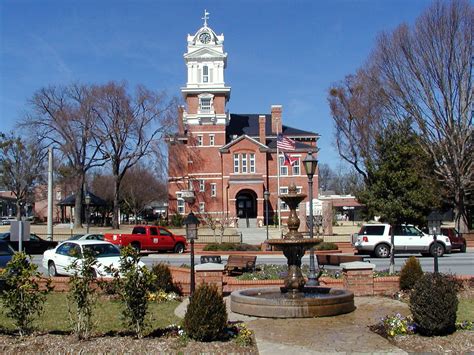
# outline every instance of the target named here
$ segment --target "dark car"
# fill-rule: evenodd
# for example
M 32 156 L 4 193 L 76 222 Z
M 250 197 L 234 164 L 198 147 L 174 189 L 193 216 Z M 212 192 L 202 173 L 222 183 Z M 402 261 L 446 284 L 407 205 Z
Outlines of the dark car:
M 441 234 L 448 237 L 449 238 L 452 245 L 452 249 L 459 249 L 461 253 L 462 252 L 466 252 L 467 247 L 467 243 L 465 238 L 454 228 L 450 227 L 441 227 Z
M 0 240 L 0 268 L 5 268 L 7 264 L 12 258 L 14 254 L 14 251 L 8 242 Z
M 41 238 L 35 234 L 31 233 L 29 241 L 23 241 L 23 249 L 26 253 L 31 255 L 36 254 L 43 254 L 47 250 L 56 247 L 58 243 L 55 241 L 51 241 L 45 240 Z M 18 241 L 10 241 L 10 232 L 0 233 L 0 241 L 7 241 L 14 250 L 18 250 Z

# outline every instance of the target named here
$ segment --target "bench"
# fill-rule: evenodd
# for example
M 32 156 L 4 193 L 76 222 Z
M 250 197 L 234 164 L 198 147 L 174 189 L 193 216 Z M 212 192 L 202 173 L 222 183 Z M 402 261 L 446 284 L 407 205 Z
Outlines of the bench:
M 361 261 L 363 262 L 365 258 L 364 256 L 352 255 L 330 254 L 317 254 L 317 257 L 318 265 L 333 265 L 338 266 L 342 263 L 352 262 L 357 261 Z
M 219 255 L 202 255 L 200 258 L 200 260 L 201 264 L 208 263 L 222 263 L 221 256 Z
M 225 272 L 229 275 L 236 273 L 242 273 L 250 270 L 255 272 L 256 262 L 257 256 L 245 255 L 229 255 L 225 268 Z

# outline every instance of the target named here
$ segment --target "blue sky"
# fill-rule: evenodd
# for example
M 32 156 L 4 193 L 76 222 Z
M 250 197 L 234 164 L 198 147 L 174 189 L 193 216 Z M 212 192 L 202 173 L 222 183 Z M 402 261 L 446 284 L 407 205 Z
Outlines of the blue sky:
M 379 0 L 273 1 L 267 0 L 207 1 L 111 0 L 107 1 L 37 0 L 2 0 L 0 4 L 0 131 L 10 131 L 27 108 L 27 101 L 38 88 L 52 84 L 67 84 L 72 82 L 103 83 L 111 80 L 128 82 L 131 87 L 141 83 L 154 90 L 166 90 L 169 95 L 180 95 L 179 88 L 185 84 L 186 74 L 183 56 L 186 50 L 186 36 L 196 32 L 203 24 L 202 19 L 204 8 L 210 12 L 209 26 L 218 34 L 224 33 L 228 63 L 225 83 L 233 88 L 228 108 L 232 113 L 269 113 L 271 104 L 283 104 L 283 122 L 287 125 L 320 133 L 320 161 L 337 168 L 340 161 L 334 144 L 333 127 L 327 100 L 327 90 L 331 84 L 342 79 L 364 64 L 380 31 L 393 29 L 402 22 L 412 23 L 431 2 L 423 0 Z

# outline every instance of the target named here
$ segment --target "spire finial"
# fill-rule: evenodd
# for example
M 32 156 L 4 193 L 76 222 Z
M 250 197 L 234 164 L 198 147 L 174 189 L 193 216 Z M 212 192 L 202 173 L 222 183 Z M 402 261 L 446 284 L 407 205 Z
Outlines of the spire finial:
M 204 12 L 204 17 L 202 18 L 204 21 L 204 26 L 207 27 L 207 21 L 209 18 L 210 13 L 205 9 Z

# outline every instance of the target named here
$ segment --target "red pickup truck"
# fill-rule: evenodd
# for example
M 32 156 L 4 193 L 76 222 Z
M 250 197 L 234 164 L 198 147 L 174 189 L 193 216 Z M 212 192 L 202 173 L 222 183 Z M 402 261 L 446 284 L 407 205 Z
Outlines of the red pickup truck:
M 132 231 L 132 234 L 125 234 L 109 233 L 104 235 L 104 240 L 105 240 L 121 247 L 130 245 L 140 252 L 140 250 L 161 251 L 172 251 L 176 253 L 182 253 L 186 250 L 187 244 L 185 237 L 180 235 L 175 235 L 164 227 L 143 225 L 139 226 L 135 226 Z

